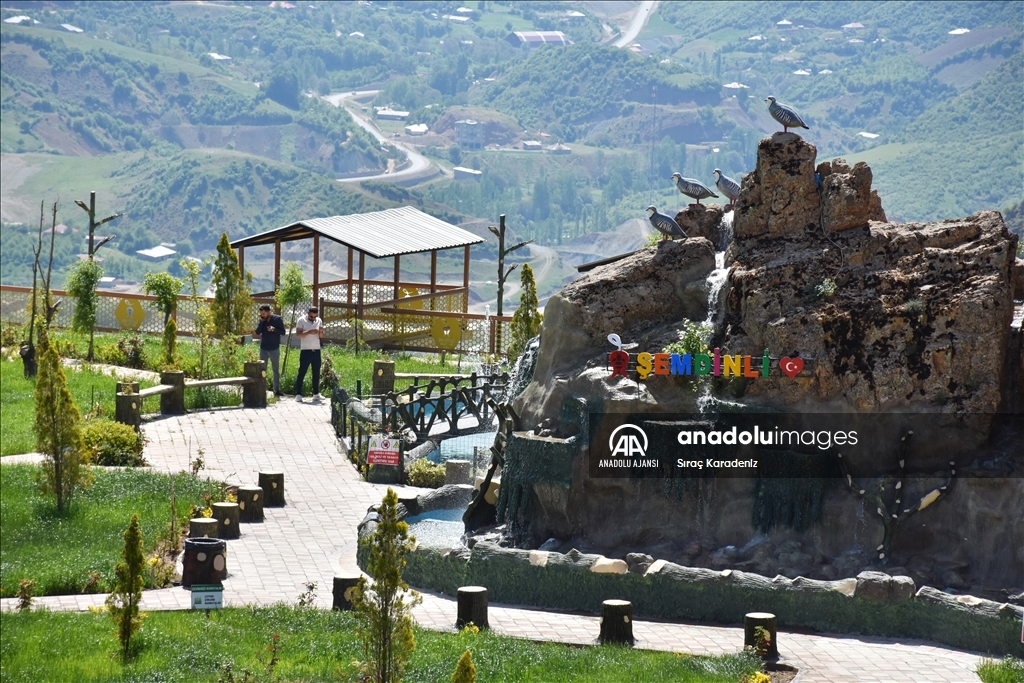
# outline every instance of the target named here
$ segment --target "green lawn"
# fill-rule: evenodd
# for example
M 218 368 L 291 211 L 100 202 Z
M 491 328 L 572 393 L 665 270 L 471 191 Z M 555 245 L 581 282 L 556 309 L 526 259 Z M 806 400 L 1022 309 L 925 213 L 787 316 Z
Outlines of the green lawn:
M 71 510 L 63 515 L 58 515 L 52 498 L 45 498 L 38 493 L 34 480 L 39 468 L 27 465 L 2 465 L 0 472 L 0 597 L 13 597 L 21 578 L 36 580 L 35 595 L 82 593 L 93 572 L 101 575 L 92 592 L 102 592 L 112 584 L 114 567 L 123 548 L 123 535 L 133 513 L 139 513 L 147 553 L 152 549 L 156 536 L 170 524 L 170 476 L 139 470 L 95 470 L 95 481 L 89 490 L 76 494 Z M 210 485 L 185 474 L 175 476 L 178 515 L 185 516 L 191 504 L 201 502 L 201 495 L 209 490 Z
M 144 621 L 141 633 L 142 646 L 135 660 L 123 668 L 115 654 L 117 642 L 109 618 L 95 614 L 5 613 L 0 633 L 2 677 L 6 681 L 217 681 L 224 662 L 232 661 L 236 681 L 245 667 L 263 674 L 272 634 L 280 634 L 280 662 L 273 673 L 284 681 L 353 681 L 351 661 L 362 657 L 353 632 L 353 613 L 295 609 L 279 606 L 270 608 L 228 609 L 207 616 L 191 612 L 155 612 Z M 537 643 L 488 633 L 472 634 L 441 633 L 415 629 L 416 647 L 404 679 L 407 683 L 437 683 L 449 680 L 459 657 L 467 648 L 471 651 L 479 683 L 550 682 L 555 681 L 633 683 L 671 681 L 675 683 L 735 683 L 743 675 L 757 670 L 757 664 L 744 656 L 696 657 L 609 647 L 574 648 L 552 643 Z
M 22 361 L 9 361 L 4 359 L 0 361 L 0 421 L 4 427 L 0 431 L 0 456 L 34 452 L 36 448 L 33 426 L 34 418 L 34 401 L 35 379 L 24 379 Z M 87 369 L 75 370 L 65 369 L 72 396 L 83 415 L 89 411 L 94 401 L 102 406 L 108 416 L 113 417 L 117 379 Z M 150 382 L 142 386 L 151 386 Z

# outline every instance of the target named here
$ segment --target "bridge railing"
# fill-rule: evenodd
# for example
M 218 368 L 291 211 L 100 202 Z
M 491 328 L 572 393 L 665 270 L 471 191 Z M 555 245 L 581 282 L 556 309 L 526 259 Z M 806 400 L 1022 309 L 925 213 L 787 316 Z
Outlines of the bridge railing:
M 382 398 L 382 426 L 388 431 L 397 432 L 403 429 L 410 429 L 419 437 L 430 435 L 435 426 L 447 423 L 448 429 L 443 436 L 448 437 L 489 429 L 492 416 L 487 399 L 498 399 L 503 393 L 508 381 L 508 373 L 484 375 L 473 373 L 467 376 L 453 376 L 433 378 L 423 385 L 414 384 L 400 392 L 389 392 Z M 476 417 L 477 425 L 469 428 L 460 427 L 460 420 L 470 416 Z

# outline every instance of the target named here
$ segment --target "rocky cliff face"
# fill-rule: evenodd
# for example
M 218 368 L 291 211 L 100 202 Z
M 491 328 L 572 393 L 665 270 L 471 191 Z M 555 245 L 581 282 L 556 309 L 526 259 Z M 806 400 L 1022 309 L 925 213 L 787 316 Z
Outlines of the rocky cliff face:
M 883 559 L 923 583 L 943 588 L 1020 592 L 1024 577 L 1024 455 L 1017 446 L 1024 434 L 1007 430 L 995 417 L 1022 404 L 1014 395 L 1024 384 L 1024 350 L 1019 331 L 1011 338 L 1016 237 L 1008 232 L 996 211 L 930 224 L 887 224 L 868 166 L 836 160 L 816 164 L 816 149 L 795 134 L 778 134 L 760 142 L 757 168 L 743 179 L 725 262 L 732 267 L 724 292 L 725 314 L 710 343 L 730 354 L 800 357 L 804 369 L 794 377 L 717 378 L 710 391 L 733 402 L 731 409 L 844 414 L 860 429 L 873 430 L 878 414 L 911 413 L 933 416 L 914 438 L 907 458 L 916 474 L 905 482 L 904 500 L 920 500 L 955 476 L 932 507 L 908 518 L 890 538 L 891 555 Z M 537 542 L 553 536 L 569 545 L 617 556 L 640 550 L 690 565 L 826 578 L 845 578 L 878 564 L 882 529 L 873 492 L 895 483 L 885 467 L 809 497 L 802 480 L 726 480 L 684 489 L 663 482 L 589 478 L 585 443 L 564 478 L 572 482 L 538 481 L 533 488 L 530 533 Z M 697 403 L 691 380 L 675 377 L 609 378 L 607 333 L 655 352 L 676 339 L 683 319 L 704 321 L 707 311 L 705 279 L 714 267 L 713 245 L 722 249 L 729 238 L 717 207 L 689 208 L 676 217 L 691 238 L 638 252 L 626 260 L 591 271 L 549 301 L 534 378 L 515 404 L 526 429 L 543 422 L 556 435 L 579 430 L 566 422 L 566 405 L 579 398 L 597 412 L 690 412 Z M 801 506 L 815 507 L 815 523 L 763 525 L 757 515 L 791 513 Z M 900 435 L 894 433 L 892 451 L 865 456 L 895 466 Z

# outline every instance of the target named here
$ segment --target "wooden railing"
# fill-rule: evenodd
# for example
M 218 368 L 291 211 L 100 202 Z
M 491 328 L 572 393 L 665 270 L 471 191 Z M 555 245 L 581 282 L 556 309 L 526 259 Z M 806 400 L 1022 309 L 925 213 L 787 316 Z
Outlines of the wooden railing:
M 447 423 L 449 429 L 440 436 L 447 438 L 480 431 L 491 431 L 491 413 L 488 406 L 489 400 L 498 398 L 503 392 L 508 380 L 508 373 L 479 376 L 474 373 L 467 376 L 445 376 L 432 379 L 423 385 L 414 384 L 399 392 L 388 392 L 382 399 L 382 425 L 386 431 L 397 432 L 403 429 L 412 430 L 420 439 L 430 435 L 435 426 Z M 470 416 L 476 417 L 476 425 L 468 428 L 460 427 L 460 419 Z

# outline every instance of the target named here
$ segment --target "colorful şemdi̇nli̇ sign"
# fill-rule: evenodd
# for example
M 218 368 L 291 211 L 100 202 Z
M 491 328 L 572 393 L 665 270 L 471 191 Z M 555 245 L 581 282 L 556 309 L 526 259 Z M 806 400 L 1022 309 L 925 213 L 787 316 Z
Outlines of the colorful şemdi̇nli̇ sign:
M 710 354 L 670 353 L 658 353 L 640 352 L 636 358 L 636 372 L 640 380 L 645 380 L 652 375 L 700 376 L 757 378 L 770 376 L 772 358 L 767 348 L 761 356 L 723 354 L 719 348 L 714 348 Z M 620 348 L 609 354 L 608 362 L 612 370 L 610 378 L 620 375 L 626 378 L 630 359 L 628 352 Z M 804 369 L 804 360 L 799 357 L 783 357 L 778 360 L 778 366 L 784 374 L 790 378 L 794 378 Z

